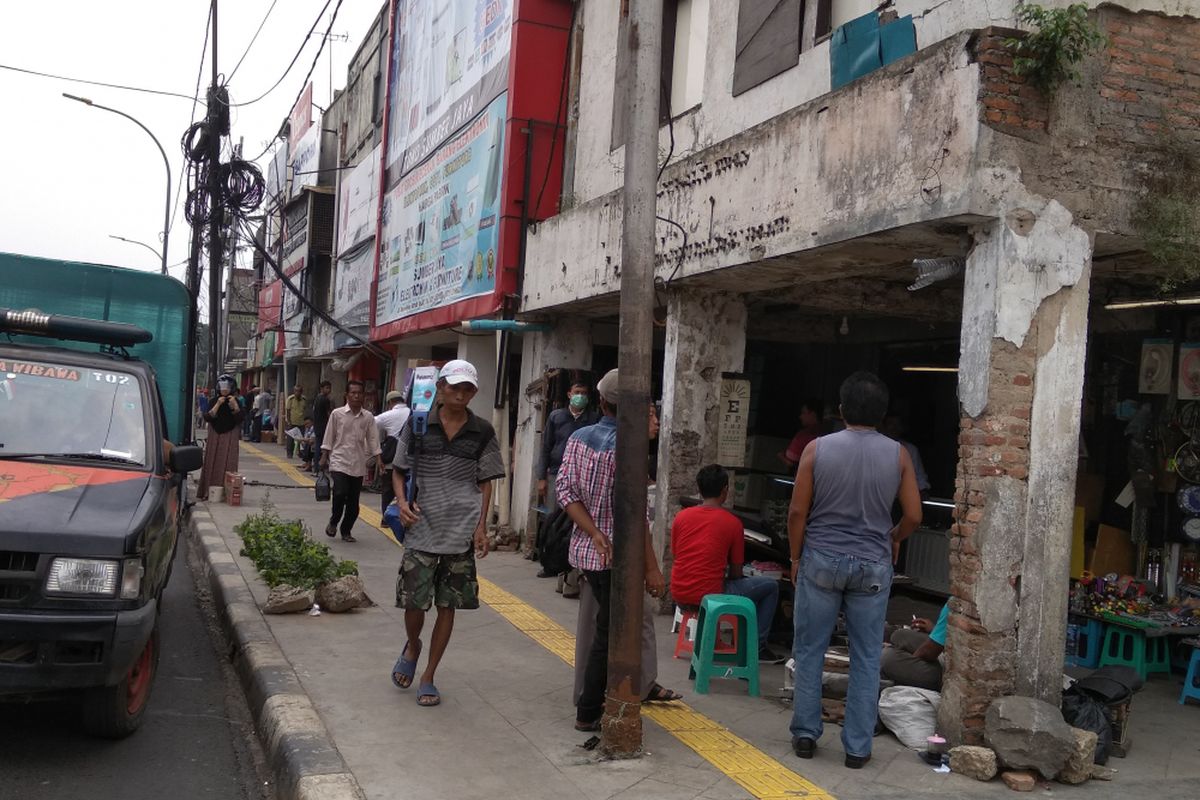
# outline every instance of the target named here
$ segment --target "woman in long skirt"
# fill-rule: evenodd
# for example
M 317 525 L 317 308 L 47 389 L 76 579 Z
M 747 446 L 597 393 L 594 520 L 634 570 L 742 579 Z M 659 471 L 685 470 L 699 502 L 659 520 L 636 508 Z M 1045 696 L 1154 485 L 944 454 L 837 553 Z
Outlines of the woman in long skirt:
M 205 416 L 210 427 L 205 448 L 205 456 L 197 494 L 199 500 L 207 500 L 210 486 L 222 486 L 226 472 L 236 472 L 238 468 L 240 425 L 243 414 L 233 393 L 234 381 L 229 375 L 222 375 L 218 381 L 218 393 L 213 399 Z

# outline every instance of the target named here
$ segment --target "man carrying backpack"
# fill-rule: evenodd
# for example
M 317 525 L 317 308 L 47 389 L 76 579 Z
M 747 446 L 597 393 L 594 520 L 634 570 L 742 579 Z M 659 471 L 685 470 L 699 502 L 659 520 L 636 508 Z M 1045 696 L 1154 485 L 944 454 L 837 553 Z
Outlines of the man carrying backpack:
M 412 424 L 401 429 L 394 462 L 393 482 L 400 518 L 407 530 L 404 556 L 397 582 L 396 606 L 404 609 L 407 640 L 392 673 L 394 685 L 407 689 L 413 682 L 422 646 L 421 636 L 428 607 L 435 604 L 437 611 L 426 668 L 420 678 L 417 701 L 423 708 L 440 704 L 440 693 L 434 683 L 435 673 L 447 647 L 452 632 L 456 610 L 479 608 L 475 559 L 488 555 L 487 522 L 491 504 L 493 480 L 504 476 L 505 470 L 496 435 L 490 423 L 471 412 L 467 406 L 479 389 L 475 366 L 463 360 L 452 360 L 441 369 L 438 378 L 438 403 L 428 416 L 426 433 L 418 437 Z M 405 481 L 415 472 L 415 497 L 409 497 Z
M 404 393 L 397 391 L 391 391 L 386 395 L 385 404 L 387 410 L 375 417 L 385 468 L 382 485 L 381 514 L 386 512 L 387 508 L 396 497 L 392 484 L 393 463 L 400 434 L 411 415 L 411 411 L 405 403 Z

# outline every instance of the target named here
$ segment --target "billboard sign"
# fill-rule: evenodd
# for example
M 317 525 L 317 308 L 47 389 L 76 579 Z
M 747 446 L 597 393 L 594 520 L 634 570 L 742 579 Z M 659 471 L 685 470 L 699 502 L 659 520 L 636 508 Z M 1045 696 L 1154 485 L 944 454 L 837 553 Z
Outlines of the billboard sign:
M 288 185 L 288 166 L 289 148 L 285 139 L 267 166 L 266 183 L 266 201 L 265 205 L 269 208 L 281 204 L 285 200 L 284 193 Z
M 281 280 L 277 280 L 266 285 L 259 291 L 258 304 L 258 322 L 257 331 L 260 335 L 279 326 L 283 285 Z
M 304 269 L 308 252 L 308 217 L 309 203 L 305 199 L 294 202 L 284 209 L 283 253 L 282 266 L 285 275 L 290 277 Z
M 402 178 L 384 199 L 384 240 L 381 253 L 375 325 L 380 325 L 469 298 L 495 293 L 498 262 L 501 166 L 507 95 L 502 93 L 474 122 L 439 148 L 433 156 Z
M 304 136 L 313 124 L 312 112 L 313 104 L 313 84 L 309 82 L 290 113 L 289 120 L 289 139 L 291 143 L 295 143 Z
M 288 173 L 290 177 L 289 199 L 297 197 L 304 186 L 317 186 L 319 177 L 321 140 L 321 129 L 319 125 L 313 125 L 291 149 L 290 168 Z
M 397 0 L 389 128 L 389 185 L 419 164 L 462 127 L 470 122 L 507 88 L 513 5 L 513 0 Z
M 339 255 L 346 253 L 359 244 L 374 236 L 377 219 L 379 187 L 378 170 L 382 146 L 377 146 L 364 160 L 344 176 L 338 189 L 338 228 L 337 251 Z

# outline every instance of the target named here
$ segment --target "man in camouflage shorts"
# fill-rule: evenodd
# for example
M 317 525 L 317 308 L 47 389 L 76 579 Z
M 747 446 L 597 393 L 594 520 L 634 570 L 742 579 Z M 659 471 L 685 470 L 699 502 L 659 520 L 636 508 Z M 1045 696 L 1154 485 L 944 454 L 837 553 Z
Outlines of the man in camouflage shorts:
M 438 374 L 438 404 L 429 415 L 426 434 L 415 438 L 411 424 L 405 425 L 398 438 L 392 478 L 401 520 L 407 529 L 404 558 L 398 575 L 396 605 L 405 610 L 406 642 L 391 675 L 396 687 L 411 687 L 422 648 L 421 634 L 430 604 L 438 608 L 426 668 L 420 678 L 417 701 L 420 706 L 438 706 L 441 696 L 434 683 L 435 672 L 448 646 L 456 610 L 479 608 L 475 559 L 488 555 L 487 520 L 491 505 L 492 480 L 504 476 L 504 465 L 492 425 L 469 411 L 468 404 L 477 392 L 478 380 L 475 368 L 465 360 L 449 361 Z M 408 496 L 406 480 L 415 469 L 415 499 Z

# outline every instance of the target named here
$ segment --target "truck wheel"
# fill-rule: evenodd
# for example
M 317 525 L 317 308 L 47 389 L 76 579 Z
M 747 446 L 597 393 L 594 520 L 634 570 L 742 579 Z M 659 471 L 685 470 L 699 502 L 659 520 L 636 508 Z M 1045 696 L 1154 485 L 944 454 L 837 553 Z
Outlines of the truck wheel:
M 128 672 L 117 685 L 92 689 L 85 693 L 83 708 L 83 726 L 88 733 L 101 738 L 120 739 L 132 734 L 141 724 L 150 696 L 157 670 L 159 654 L 159 634 L 157 623 L 142 652 Z

